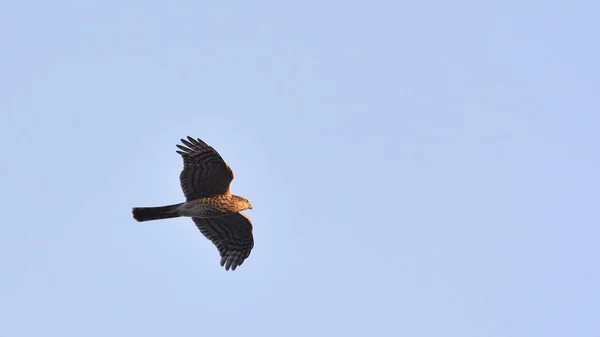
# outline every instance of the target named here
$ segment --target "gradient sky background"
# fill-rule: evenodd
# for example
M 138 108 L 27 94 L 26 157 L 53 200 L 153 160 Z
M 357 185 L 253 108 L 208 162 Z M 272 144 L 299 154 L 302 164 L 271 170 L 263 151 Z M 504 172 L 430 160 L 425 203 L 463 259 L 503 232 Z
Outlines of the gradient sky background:
M 2 213 L 0 240 L 0 336 L 444 336 L 545 336 L 600 336 L 600 65 L 598 1 L 495 1 L 357 2 L 341 1 L 208 1 L 149 2 L 145 1 L 8 1 L 0 3 L 0 182 Z M 202 138 L 217 149 L 236 173 L 231 190 L 251 200 L 256 245 L 249 259 L 233 273 L 220 268 L 217 249 L 201 235 L 189 218 L 139 224 L 131 218 L 131 207 L 167 204 L 183 201 L 178 176 L 183 164 L 174 147 L 186 135 Z

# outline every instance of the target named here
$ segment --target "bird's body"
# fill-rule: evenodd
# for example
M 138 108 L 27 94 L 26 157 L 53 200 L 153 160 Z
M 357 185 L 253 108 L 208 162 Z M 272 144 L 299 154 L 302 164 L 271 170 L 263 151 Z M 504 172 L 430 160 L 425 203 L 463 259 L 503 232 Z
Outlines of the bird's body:
M 166 206 L 154 207 L 139 207 L 133 208 L 133 216 L 138 222 L 180 217 L 191 217 L 201 233 L 215 244 L 221 255 L 221 265 L 234 270 L 248 257 L 254 244 L 250 219 L 238 212 L 252 208 L 250 202 L 244 198 L 230 193 L 229 186 L 233 178 L 233 173 L 217 152 L 201 140 L 188 137 L 188 140 L 181 140 L 185 146 L 177 145 L 181 151 L 176 151 L 184 158 L 184 168 L 180 176 L 181 185 L 187 200 L 181 203 Z
M 182 204 L 178 207 L 179 214 L 183 216 L 202 218 L 213 218 L 219 216 L 235 213 L 248 209 L 246 200 L 238 196 L 229 194 L 220 196 L 203 198 L 189 201 Z

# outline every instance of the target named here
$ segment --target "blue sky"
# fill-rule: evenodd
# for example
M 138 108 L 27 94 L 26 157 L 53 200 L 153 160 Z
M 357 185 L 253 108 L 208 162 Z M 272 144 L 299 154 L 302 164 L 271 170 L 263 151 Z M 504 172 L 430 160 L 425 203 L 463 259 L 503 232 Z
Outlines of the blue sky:
M 0 3 L 0 123 L 2 230 L 0 237 L 0 335 L 5 336 L 376 336 L 598 336 L 600 332 L 599 163 L 600 86 L 598 2 L 503 1 L 351 2 L 347 1 L 158 2 L 8 1 Z M 131 207 L 170 204 L 184 200 L 177 179 L 183 164 L 174 147 L 186 135 L 197 136 L 216 148 L 236 173 L 231 191 L 252 201 L 255 247 L 249 259 L 233 273 L 220 268 L 216 248 L 185 218 L 137 224 L 131 217 Z

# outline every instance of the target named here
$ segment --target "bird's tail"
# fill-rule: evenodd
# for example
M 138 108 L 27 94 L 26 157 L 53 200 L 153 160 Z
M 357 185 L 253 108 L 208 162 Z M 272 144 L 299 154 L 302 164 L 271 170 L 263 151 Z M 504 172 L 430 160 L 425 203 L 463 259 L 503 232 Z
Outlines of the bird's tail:
M 178 207 L 184 203 L 180 203 L 171 205 L 158 207 L 137 207 L 132 209 L 133 217 L 139 222 L 155 220 L 163 219 L 180 217 L 181 215 L 179 214 Z

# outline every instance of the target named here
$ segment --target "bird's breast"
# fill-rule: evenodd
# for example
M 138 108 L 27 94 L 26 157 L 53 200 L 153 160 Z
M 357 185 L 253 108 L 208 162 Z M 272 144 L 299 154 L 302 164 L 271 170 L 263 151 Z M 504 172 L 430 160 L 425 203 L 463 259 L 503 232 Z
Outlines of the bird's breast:
M 230 204 L 229 200 L 224 200 L 227 198 L 219 197 L 214 197 L 212 198 L 203 198 L 186 202 L 179 207 L 179 213 L 183 216 L 205 218 L 211 218 L 217 216 L 228 214 L 233 212 L 227 207 Z

